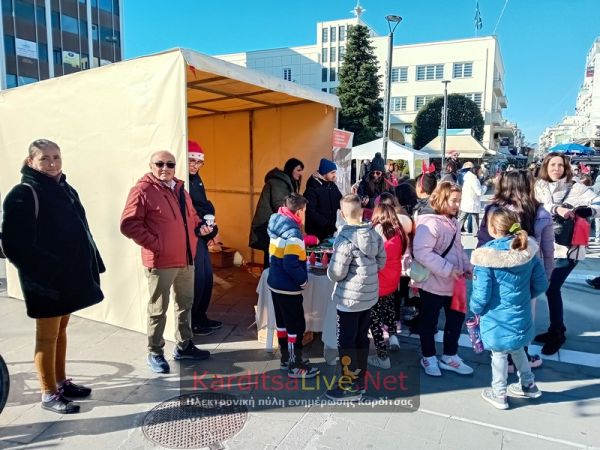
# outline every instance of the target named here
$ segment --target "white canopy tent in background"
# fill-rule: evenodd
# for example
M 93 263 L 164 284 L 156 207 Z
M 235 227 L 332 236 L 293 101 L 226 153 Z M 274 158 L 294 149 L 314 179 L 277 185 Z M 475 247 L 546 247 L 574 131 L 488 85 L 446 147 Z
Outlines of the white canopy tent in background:
M 448 157 L 451 151 L 458 151 L 460 159 L 480 159 L 489 156 L 495 156 L 496 152 L 486 148 L 479 142 L 469 134 L 467 135 L 448 135 L 446 145 L 446 157 Z M 439 135 L 422 148 L 421 151 L 426 153 L 432 158 L 441 158 L 442 140 Z
M 402 160 L 407 161 L 409 168 L 409 173 L 411 178 L 415 178 L 421 171 L 421 161 L 425 161 L 428 165 L 430 156 L 428 153 L 415 150 L 391 140 L 388 141 L 387 160 Z M 382 152 L 383 142 L 383 137 L 375 140 L 352 148 L 352 159 L 359 159 L 357 160 L 367 159 L 371 160 L 377 152 Z

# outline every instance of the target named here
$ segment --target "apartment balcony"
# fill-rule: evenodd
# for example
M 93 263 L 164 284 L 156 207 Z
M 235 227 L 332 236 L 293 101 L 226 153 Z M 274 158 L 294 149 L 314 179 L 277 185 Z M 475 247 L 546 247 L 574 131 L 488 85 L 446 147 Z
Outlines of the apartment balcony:
M 500 108 L 507 108 L 508 106 L 508 101 L 506 96 L 502 95 L 497 98 L 498 100 L 498 104 Z
M 499 126 L 503 125 L 505 121 L 504 120 L 500 111 L 497 111 L 489 113 L 489 123 L 490 121 L 493 126 Z
M 505 93 L 503 82 L 501 78 L 495 78 L 494 81 L 493 85 L 494 93 L 498 96 L 504 96 L 504 91 Z

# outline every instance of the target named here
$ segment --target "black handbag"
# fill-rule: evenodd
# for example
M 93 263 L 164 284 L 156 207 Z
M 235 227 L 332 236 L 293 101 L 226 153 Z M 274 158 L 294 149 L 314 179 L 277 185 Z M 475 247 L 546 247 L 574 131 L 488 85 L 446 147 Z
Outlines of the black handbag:
M 553 218 L 553 227 L 555 238 L 555 243 L 563 246 L 570 247 L 572 241 L 574 230 L 574 220 L 571 218 L 564 218 L 556 213 Z M 562 206 L 571 209 L 571 205 L 564 204 L 564 202 L 568 196 L 571 191 L 572 185 L 570 185 L 566 193 L 561 201 L 557 206 Z

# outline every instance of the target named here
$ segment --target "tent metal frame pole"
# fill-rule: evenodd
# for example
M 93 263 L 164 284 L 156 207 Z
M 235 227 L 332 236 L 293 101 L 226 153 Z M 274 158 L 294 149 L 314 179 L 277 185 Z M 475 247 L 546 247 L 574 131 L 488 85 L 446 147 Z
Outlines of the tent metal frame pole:
M 252 222 L 254 214 L 253 208 L 254 210 L 254 158 L 253 135 L 254 111 L 249 111 L 248 117 L 249 117 L 248 123 L 249 129 L 249 179 L 250 193 L 249 197 L 250 205 L 250 224 Z M 254 262 L 255 250 L 251 248 L 251 262 Z

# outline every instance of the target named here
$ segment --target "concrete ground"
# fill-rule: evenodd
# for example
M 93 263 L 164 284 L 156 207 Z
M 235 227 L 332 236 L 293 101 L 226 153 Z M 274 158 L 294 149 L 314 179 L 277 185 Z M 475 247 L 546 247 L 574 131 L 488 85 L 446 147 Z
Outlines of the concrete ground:
M 577 268 L 565 285 L 564 299 L 568 330 L 565 359 L 577 357 L 579 364 L 548 360 L 534 374 L 544 394 L 539 400 L 512 400 L 509 411 L 497 411 L 481 399 L 480 391 L 490 383 L 489 356 L 474 354 L 469 348 L 461 348 L 460 353 L 475 369 L 474 375 L 467 377 L 445 372 L 440 379 L 420 375 L 420 408 L 415 412 L 403 412 L 399 407 L 391 411 L 365 413 L 342 410 L 324 412 L 315 407 L 308 409 L 277 409 L 250 412 L 242 430 L 224 442 L 212 444 L 211 448 L 270 449 L 341 449 L 433 448 L 454 449 L 529 449 L 600 448 L 600 366 L 597 359 L 600 349 L 600 292 L 587 287 L 583 279 L 592 274 L 600 274 L 600 259 L 591 258 Z M 7 406 L 0 416 L 0 448 L 136 449 L 161 447 L 148 439 L 141 430 L 147 413 L 162 402 L 180 394 L 178 374 L 156 375 L 149 371 L 145 361 L 146 336 L 112 326 L 75 317 L 69 325 L 68 376 L 94 388 L 92 396 L 81 402 L 81 414 L 61 416 L 39 408 L 40 394 L 32 360 L 35 323 L 26 317 L 23 302 L 8 298 L 0 290 L 0 351 L 8 363 L 11 376 L 11 391 Z M 226 323 L 215 335 L 196 339 L 200 347 L 212 351 L 214 356 L 201 367 L 214 374 L 233 374 L 247 372 L 278 373 L 278 356 L 266 353 L 256 339 L 253 306 L 256 302 L 257 277 L 239 268 L 217 271 L 211 316 Z M 547 316 L 544 298 L 538 304 L 538 328 L 542 331 Z M 402 349 L 418 351 L 418 340 L 404 335 L 401 340 Z M 325 372 L 332 369 L 325 366 L 322 358 L 313 358 Z M 318 356 L 317 342 L 312 351 Z

